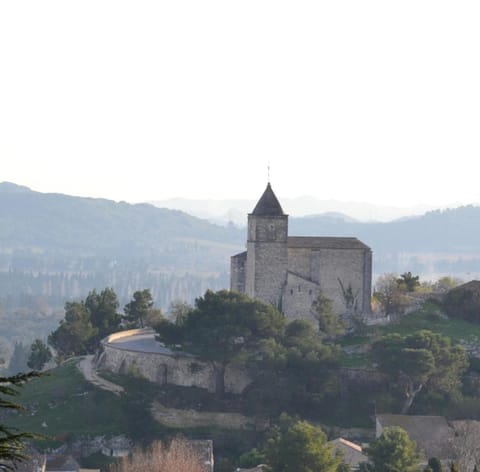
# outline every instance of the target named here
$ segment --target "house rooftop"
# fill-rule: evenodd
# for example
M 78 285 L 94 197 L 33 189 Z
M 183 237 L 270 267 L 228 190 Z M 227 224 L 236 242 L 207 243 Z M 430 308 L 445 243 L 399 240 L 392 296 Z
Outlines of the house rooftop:
M 444 417 L 438 416 L 402 415 L 383 414 L 376 417 L 377 423 L 377 438 L 380 434 L 379 425 L 382 429 L 386 427 L 395 426 L 400 427 L 406 431 L 411 439 L 416 442 L 418 448 L 425 452 L 426 457 L 436 457 L 442 460 L 453 459 L 455 455 L 452 445 L 452 441 L 454 436 L 454 431 L 449 425 L 447 421 Z
M 343 438 L 338 438 L 328 442 L 333 446 L 335 452 L 340 452 L 342 456 L 343 461 L 351 467 L 353 468 L 357 468 L 361 462 L 365 462 L 368 461 L 367 456 L 363 454 L 361 446 Z

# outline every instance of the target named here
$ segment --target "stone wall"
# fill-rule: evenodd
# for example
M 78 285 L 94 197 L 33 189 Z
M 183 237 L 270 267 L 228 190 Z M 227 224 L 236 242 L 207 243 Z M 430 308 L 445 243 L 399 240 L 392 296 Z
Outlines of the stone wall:
M 125 337 L 144 332 L 140 330 L 132 330 L 121 333 L 116 333 L 107 338 L 102 342 L 103 352 L 98 358 L 97 367 L 114 373 L 138 376 L 160 385 L 169 384 L 180 386 L 204 388 L 210 392 L 215 392 L 215 373 L 211 363 L 200 361 L 194 356 L 183 353 L 176 353 L 172 355 L 123 349 L 117 345 L 113 341 L 119 337 Z M 227 367 L 225 374 L 225 390 L 229 393 L 240 394 L 252 382 L 244 371 L 234 367 Z
M 288 215 L 284 214 L 271 188 L 267 187 L 269 193 L 264 193 L 253 213 L 248 215 L 248 230 L 246 260 L 244 253 L 233 256 L 231 263 L 231 289 L 245 293 L 250 297 L 278 307 L 290 318 L 310 317 L 311 304 L 320 293 L 332 300 L 333 310 L 342 315 L 371 315 L 370 303 L 372 284 L 372 253 L 369 247 L 354 237 L 308 237 L 304 236 L 288 237 Z M 354 306 L 346 306 L 342 285 L 346 291 L 350 287 L 355 300 Z
M 340 282 L 340 280 L 346 290 L 351 285 L 353 294 L 357 297 L 358 310 L 362 311 L 364 304 L 364 265 L 365 263 L 364 250 L 354 249 L 319 249 L 313 256 L 312 266 L 315 267 L 316 273 L 312 274 L 314 280 L 318 282 L 323 293 L 331 299 L 333 303 L 333 309 L 338 313 L 342 314 L 346 312 L 346 306 Z
M 248 296 L 276 306 L 279 304 L 286 281 L 288 262 L 287 242 L 288 234 L 288 219 L 287 215 L 277 216 L 261 216 L 249 215 L 248 222 L 247 258 L 246 271 L 246 286 L 245 291 Z
M 298 319 L 306 319 L 317 325 L 317 322 L 312 311 L 312 303 L 320 295 L 320 289 L 319 285 L 308 280 L 293 273 L 288 272 L 287 283 L 282 300 L 282 309 L 289 320 Z
M 290 247 L 288 251 L 288 259 L 289 269 L 288 284 L 284 293 L 284 311 L 294 317 L 298 317 L 300 313 L 308 313 L 312 302 L 320 292 L 332 300 L 334 311 L 342 315 L 347 311 L 340 281 L 346 290 L 351 285 L 353 293 L 357 298 L 358 311 L 364 313 L 370 313 L 371 271 L 371 254 L 369 250 L 353 248 L 343 248 L 339 249 L 331 248 L 304 248 Z M 299 280 L 293 281 L 292 273 L 304 279 L 303 283 Z M 298 284 L 296 296 L 290 296 L 295 294 L 295 284 Z M 300 292 L 306 295 L 303 299 Z
M 244 252 L 231 257 L 231 272 L 230 289 L 241 293 L 245 293 L 246 275 L 246 271 L 247 251 Z

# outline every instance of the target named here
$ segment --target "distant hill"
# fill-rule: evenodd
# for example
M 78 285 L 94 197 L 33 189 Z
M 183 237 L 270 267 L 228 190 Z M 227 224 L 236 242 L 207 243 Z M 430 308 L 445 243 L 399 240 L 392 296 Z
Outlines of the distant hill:
M 228 284 L 229 255 L 241 250 L 245 243 L 244 231 L 231 226 L 219 226 L 178 211 L 157 208 L 149 204 L 131 204 L 106 200 L 36 192 L 14 184 L 5 182 L 0 185 L 0 273 L 0 298 L 15 295 L 20 291 L 32 294 L 43 293 L 50 297 L 66 299 L 81 296 L 89 290 L 109 285 L 114 286 L 121 297 L 128 298 L 134 289 L 151 287 L 161 305 L 166 306 L 172 299 L 181 298 L 191 300 L 209 286 L 220 288 Z
M 62 307 L 67 300 L 84 298 L 90 290 L 112 286 L 119 296 L 122 308 L 136 289 L 151 288 L 157 306 L 167 308 L 173 300 L 179 299 L 191 302 L 208 288 L 215 290 L 229 287 L 229 270 L 230 256 L 244 250 L 246 240 L 246 227 L 220 226 L 176 210 L 157 208 L 149 204 L 131 204 L 106 200 L 36 192 L 11 183 L 0 183 L 0 353 L 3 344 L 11 351 L 14 341 L 30 342 L 37 337 L 45 337 L 63 316 Z M 290 235 L 357 236 L 372 248 L 374 274 L 410 271 L 425 280 L 444 275 L 451 275 L 467 280 L 480 279 L 480 207 L 468 206 L 454 209 L 430 212 L 423 215 L 385 223 L 362 223 L 337 212 L 301 217 L 290 217 Z
M 0 240 L 5 248 L 36 248 L 40 250 L 73 250 L 91 254 L 114 255 L 121 258 L 129 258 L 141 255 L 151 256 L 151 250 L 160 255 L 174 241 L 181 241 L 181 245 L 190 240 L 195 240 L 213 243 L 243 245 L 243 232 L 232 227 L 221 227 L 179 211 L 157 208 L 149 204 L 132 204 L 101 199 L 75 197 L 66 195 L 35 192 L 27 188 L 4 182 L 0 184 Z
M 312 215 L 335 213 L 361 221 L 390 221 L 402 217 L 413 215 L 420 215 L 435 208 L 428 205 L 416 205 L 405 208 L 361 202 L 349 202 L 333 200 L 322 200 L 308 196 L 293 198 L 284 198 L 280 196 L 282 207 L 286 213 L 300 217 Z M 156 206 L 164 208 L 176 209 L 221 224 L 226 224 L 230 222 L 242 226 L 246 225 L 245 215 L 253 210 L 256 200 L 227 199 L 223 200 L 196 200 L 181 198 L 173 198 L 171 199 L 154 201 L 150 202 Z
M 323 216 L 303 218 L 290 218 L 290 235 L 356 236 L 372 248 L 374 255 L 374 273 L 411 271 L 422 275 L 423 278 L 433 278 L 440 275 L 452 275 L 467 279 L 478 277 L 480 273 L 480 206 L 464 206 L 458 208 L 432 211 L 420 216 L 384 223 L 372 223 L 350 222 Z
M 480 207 L 474 206 L 465 206 L 454 209 L 432 211 L 415 218 L 405 218 L 387 223 L 366 223 L 346 221 L 341 218 L 326 217 L 325 215 L 299 218 L 290 218 L 290 233 L 297 235 L 310 235 L 314 234 L 346 236 L 356 236 L 371 246 L 375 252 L 442 252 L 471 253 L 480 251 Z
M 214 288 L 229 287 L 229 258 L 245 247 L 246 229 L 232 225 L 220 226 L 176 210 L 170 210 L 147 204 L 131 204 L 106 200 L 36 192 L 11 183 L 1 183 L 0 188 L 0 298 L 25 293 L 31 296 L 39 293 L 59 300 L 82 295 L 90 289 L 113 285 L 121 297 L 128 298 L 134 289 L 151 287 L 160 305 L 167 306 L 174 298 L 183 298 L 191 301 L 208 287 Z M 373 248 L 375 273 L 411 271 L 425 277 L 447 274 L 468 278 L 480 272 L 480 207 L 467 206 L 454 209 L 431 211 L 422 216 L 385 223 L 363 223 L 337 212 L 290 218 L 290 235 L 356 236 Z

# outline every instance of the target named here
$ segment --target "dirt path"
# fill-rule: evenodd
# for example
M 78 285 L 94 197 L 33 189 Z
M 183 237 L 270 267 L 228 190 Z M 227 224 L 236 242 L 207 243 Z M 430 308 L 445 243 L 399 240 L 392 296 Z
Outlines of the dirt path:
M 88 355 L 81 359 L 77 366 L 80 371 L 84 376 L 87 381 L 91 383 L 97 387 L 111 392 L 117 395 L 124 392 L 124 388 L 123 387 L 113 383 L 98 376 L 95 368 L 93 365 L 93 355 Z

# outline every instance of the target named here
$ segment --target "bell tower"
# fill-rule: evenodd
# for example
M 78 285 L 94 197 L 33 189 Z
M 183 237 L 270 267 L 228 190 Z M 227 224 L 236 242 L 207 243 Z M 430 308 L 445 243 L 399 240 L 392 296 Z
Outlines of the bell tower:
M 288 258 L 288 248 L 287 244 L 288 234 L 288 215 L 284 214 L 283 210 L 269 183 L 267 187 L 254 209 L 248 216 L 248 229 L 245 291 L 248 296 L 279 307 L 287 280 Z

